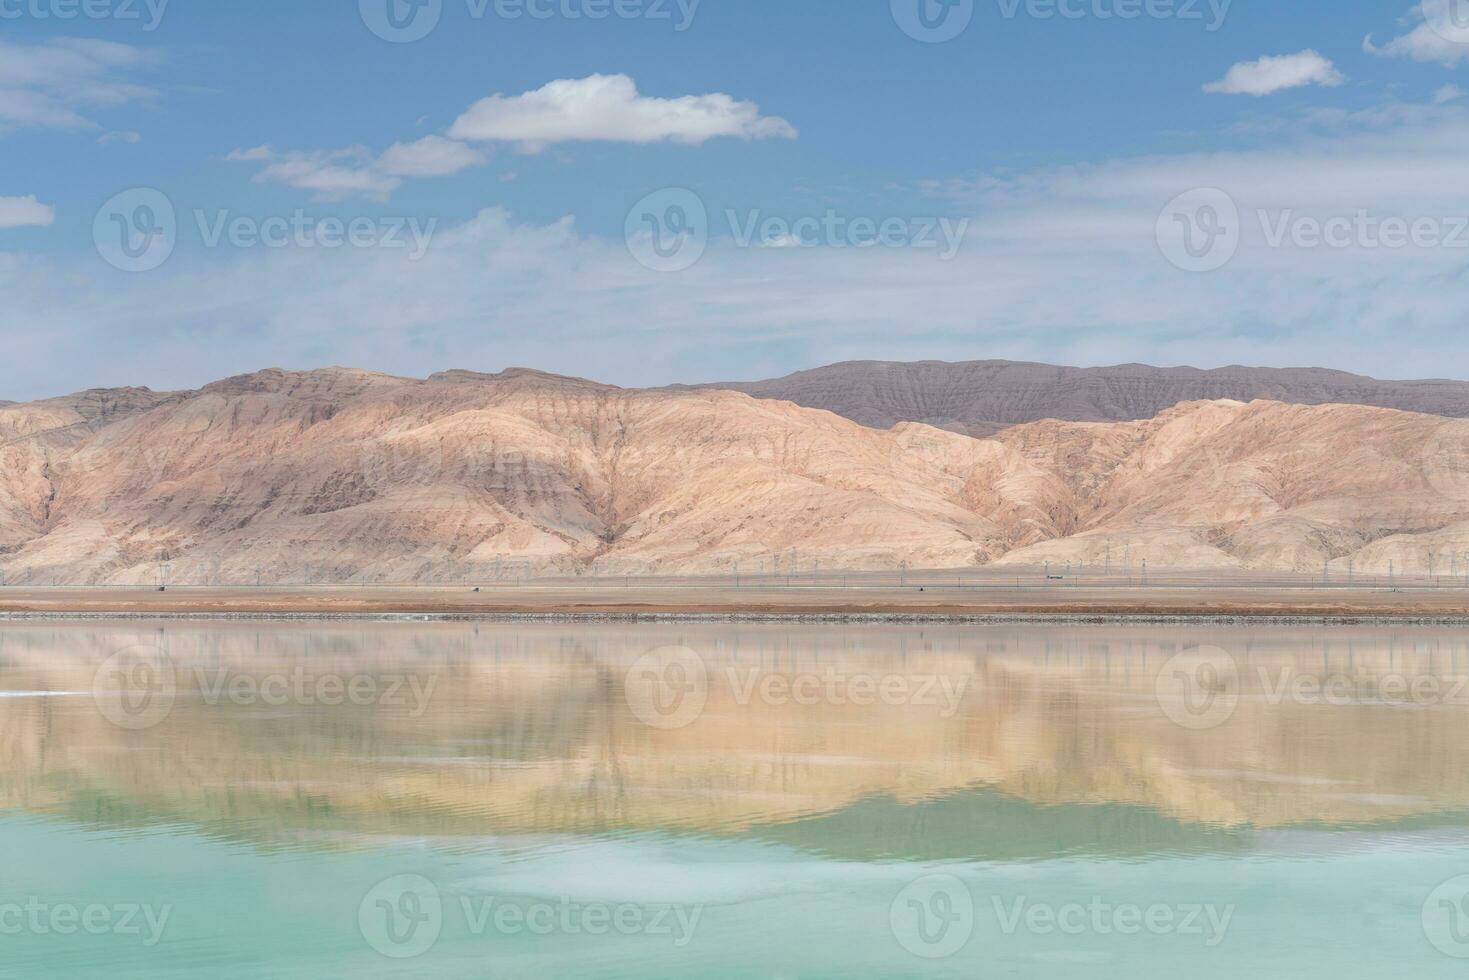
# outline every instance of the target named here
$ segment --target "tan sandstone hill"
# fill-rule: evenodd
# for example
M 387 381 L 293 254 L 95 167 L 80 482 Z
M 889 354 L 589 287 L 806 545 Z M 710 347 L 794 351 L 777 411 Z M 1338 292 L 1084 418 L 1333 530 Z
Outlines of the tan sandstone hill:
M 726 391 L 641 391 L 517 369 L 493 376 L 454 371 L 422 380 L 331 368 L 301 373 L 269 370 L 170 395 L 128 389 L 0 408 L 0 570 L 7 583 L 146 583 L 165 571 L 172 582 L 456 582 L 535 572 L 614 574 L 788 569 L 885 568 L 1076 560 L 1319 571 L 1324 560 L 1367 571 L 1449 569 L 1450 556 L 1469 551 L 1469 422 L 1375 408 L 1219 401 L 1182 404 L 1146 421 L 1114 423 L 1037 422 L 982 440 L 912 422 L 877 431 L 830 413 Z

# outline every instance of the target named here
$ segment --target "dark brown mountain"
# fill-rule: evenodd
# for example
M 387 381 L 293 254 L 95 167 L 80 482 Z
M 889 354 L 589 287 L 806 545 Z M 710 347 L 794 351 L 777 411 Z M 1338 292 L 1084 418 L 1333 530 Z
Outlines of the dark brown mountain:
M 1033 363 L 991 360 L 950 363 L 937 361 L 905 362 L 857 361 L 839 363 L 764 381 L 723 383 L 695 386 L 741 391 L 759 398 L 784 400 L 837 413 L 865 426 L 886 429 L 901 421 L 912 421 L 983 437 L 1013 425 L 1045 419 L 1072 421 L 1130 421 L 1150 418 L 1181 402 L 1223 399 L 1247 401 L 1261 399 L 1300 405 L 1349 404 L 1389 408 L 1450 417 L 1469 417 L 1469 382 L 1450 380 L 1385 381 L 1334 370 L 1307 368 L 1277 369 L 1234 366 L 1211 370 L 1182 367 L 1161 368 L 1138 364 L 1091 368 L 1064 367 Z

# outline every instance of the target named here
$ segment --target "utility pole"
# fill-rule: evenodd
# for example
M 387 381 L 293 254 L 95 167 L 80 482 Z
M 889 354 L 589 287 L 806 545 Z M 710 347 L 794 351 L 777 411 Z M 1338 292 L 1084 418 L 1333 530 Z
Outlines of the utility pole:
M 1141 563 L 1141 577 L 1143 586 L 1147 586 L 1147 560 L 1143 559 Z

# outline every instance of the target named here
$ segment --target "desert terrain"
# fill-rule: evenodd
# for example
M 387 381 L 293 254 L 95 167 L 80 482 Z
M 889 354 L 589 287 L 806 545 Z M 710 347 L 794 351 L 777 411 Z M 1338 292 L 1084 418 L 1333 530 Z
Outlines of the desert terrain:
M 123 388 L 0 408 L 0 576 L 11 608 L 21 589 L 88 586 L 192 587 L 489 586 L 556 578 L 593 583 L 590 592 L 655 576 L 791 577 L 920 569 L 995 570 L 1001 580 L 1088 568 L 1141 580 L 1143 571 L 1195 569 L 1208 573 L 1285 574 L 1328 582 L 1452 582 L 1469 572 L 1469 420 L 1371 406 L 1223 400 L 1182 402 L 1142 421 L 1034 421 L 980 439 L 913 421 L 878 430 L 825 411 L 729 391 L 639 391 L 519 369 L 489 376 L 458 371 L 414 380 L 342 368 L 297 373 L 269 370 L 174 394 Z M 858 602 L 882 610 L 886 598 Z

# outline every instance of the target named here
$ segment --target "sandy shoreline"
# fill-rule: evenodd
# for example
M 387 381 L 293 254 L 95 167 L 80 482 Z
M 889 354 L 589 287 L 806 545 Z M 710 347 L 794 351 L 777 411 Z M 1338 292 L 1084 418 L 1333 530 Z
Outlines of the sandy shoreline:
M 172 588 L 167 591 L 117 588 L 0 588 L 0 616 L 7 618 L 148 616 L 304 618 L 369 617 L 616 619 L 909 619 L 921 621 L 988 619 L 1043 621 L 1107 620 L 1268 619 L 1469 623 L 1469 588 L 1380 589 L 1335 587 L 1143 587 L 1025 588 L 982 586 L 726 587 L 722 586 L 578 584 L 464 588 L 209 588 Z

